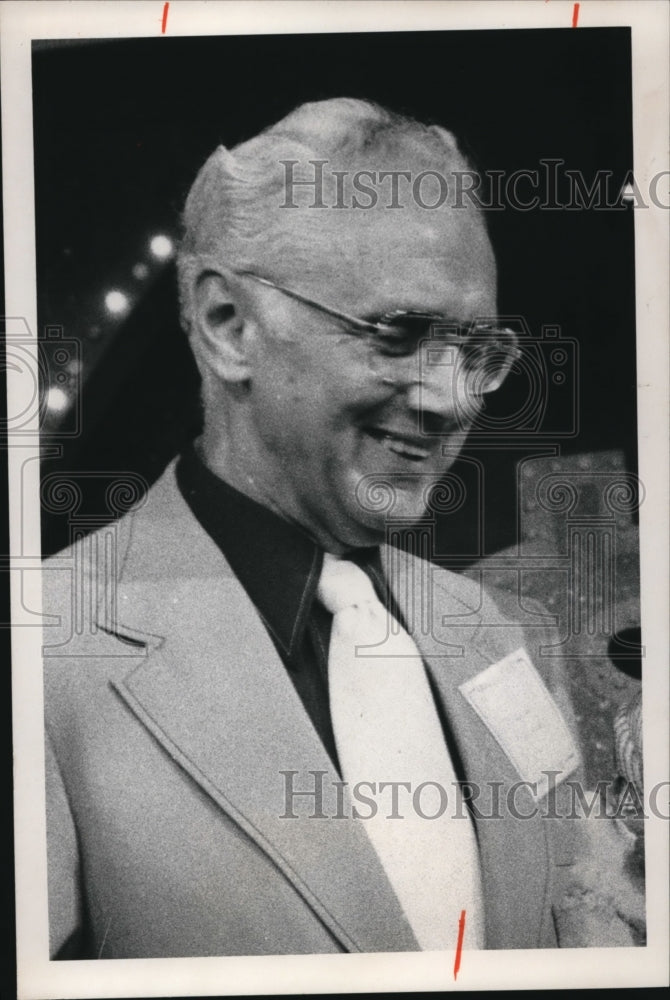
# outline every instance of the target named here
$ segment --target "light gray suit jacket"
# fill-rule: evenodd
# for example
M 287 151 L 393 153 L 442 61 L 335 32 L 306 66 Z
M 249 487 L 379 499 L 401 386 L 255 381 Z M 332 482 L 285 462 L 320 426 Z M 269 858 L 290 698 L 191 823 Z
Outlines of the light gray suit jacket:
M 198 524 L 179 492 L 171 464 L 140 507 L 119 522 L 79 542 L 44 564 L 46 708 L 50 935 L 54 955 L 73 934 L 82 934 L 83 958 L 418 950 L 418 945 L 360 821 L 313 818 L 314 800 L 307 796 L 292 799 L 298 819 L 287 819 L 285 771 L 292 771 L 295 790 L 314 787 L 314 772 L 323 772 L 324 789 L 338 779 L 260 617 L 215 544 Z M 467 779 L 477 783 L 500 782 L 503 791 L 520 780 L 510 757 L 458 688 L 465 682 L 524 644 L 559 702 L 565 698 L 558 661 L 535 656 L 544 631 L 521 633 L 472 582 L 387 549 L 386 568 L 398 602 L 433 677 Z M 575 822 L 536 817 L 521 821 L 505 811 L 503 818 L 476 820 L 484 883 L 486 942 L 488 948 L 556 947 L 552 905 L 579 850 Z M 515 800 L 521 813 L 532 813 L 533 797 L 522 787 Z M 429 629 L 413 623 L 412 608 L 429 609 Z

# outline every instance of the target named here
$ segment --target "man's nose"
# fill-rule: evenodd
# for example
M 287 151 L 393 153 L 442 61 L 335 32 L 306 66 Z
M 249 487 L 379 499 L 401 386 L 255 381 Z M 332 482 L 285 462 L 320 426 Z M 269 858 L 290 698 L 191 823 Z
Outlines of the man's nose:
M 458 350 L 454 345 L 437 344 L 432 340 L 415 353 L 408 368 L 408 380 L 406 394 L 408 405 L 416 412 L 457 421 L 465 426 L 471 422 L 476 405 L 476 401 L 468 391 L 467 381 L 462 364 L 458 363 Z

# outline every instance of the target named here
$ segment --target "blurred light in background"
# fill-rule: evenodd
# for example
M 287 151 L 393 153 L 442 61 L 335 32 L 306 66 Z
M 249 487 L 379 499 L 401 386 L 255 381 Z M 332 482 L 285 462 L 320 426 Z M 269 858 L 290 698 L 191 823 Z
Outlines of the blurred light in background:
M 172 241 L 168 236 L 161 234 L 157 234 L 150 240 L 150 251 L 153 256 L 160 260 L 166 260 L 170 258 L 174 251 L 174 246 Z
M 108 312 L 114 315 L 122 315 L 129 309 L 129 300 L 126 294 L 118 290 L 110 290 L 105 297 L 105 306 Z
M 47 408 L 54 413 L 62 413 L 67 409 L 70 403 L 70 397 L 60 388 L 56 387 L 52 387 L 47 391 L 46 402 Z
M 149 268 L 146 264 L 142 263 L 138 263 L 133 266 L 132 271 L 133 277 L 137 280 L 144 280 L 148 277 L 149 273 Z

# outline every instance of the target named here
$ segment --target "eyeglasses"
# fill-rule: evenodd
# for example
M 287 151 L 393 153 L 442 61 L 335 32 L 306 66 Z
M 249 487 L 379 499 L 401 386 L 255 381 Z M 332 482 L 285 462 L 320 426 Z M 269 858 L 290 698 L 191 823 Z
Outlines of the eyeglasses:
M 467 325 L 435 313 L 409 310 L 393 310 L 373 319 L 357 317 L 312 299 L 295 290 L 258 275 L 250 270 L 229 268 L 237 275 L 271 288 L 307 306 L 339 320 L 350 334 L 369 337 L 381 355 L 396 357 L 406 357 L 414 354 L 421 343 L 434 341 L 437 346 L 454 346 L 458 359 L 453 361 L 454 366 L 461 364 L 471 378 L 470 387 L 475 394 L 487 393 L 498 389 L 521 354 L 516 332 L 485 320 L 476 320 Z

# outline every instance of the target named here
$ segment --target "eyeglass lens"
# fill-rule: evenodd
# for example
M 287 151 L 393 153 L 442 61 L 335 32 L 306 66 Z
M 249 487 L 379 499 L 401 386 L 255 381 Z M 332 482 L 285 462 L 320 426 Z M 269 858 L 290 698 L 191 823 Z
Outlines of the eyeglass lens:
M 457 324 L 442 321 L 433 317 L 407 314 L 387 318 L 382 316 L 378 322 L 385 328 L 377 332 L 375 338 L 382 353 L 392 356 L 407 356 L 414 353 L 422 343 L 426 345 L 429 359 L 431 342 L 441 349 L 445 343 L 452 345 L 456 350 L 438 363 L 463 370 L 468 374 L 472 390 L 478 393 L 489 392 L 498 387 L 509 373 L 514 362 L 519 356 L 516 336 L 513 331 L 486 325 L 463 327 Z M 431 353 L 437 357 L 436 350 Z

